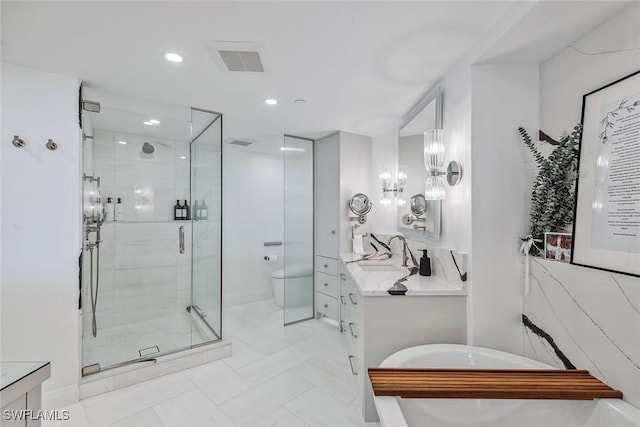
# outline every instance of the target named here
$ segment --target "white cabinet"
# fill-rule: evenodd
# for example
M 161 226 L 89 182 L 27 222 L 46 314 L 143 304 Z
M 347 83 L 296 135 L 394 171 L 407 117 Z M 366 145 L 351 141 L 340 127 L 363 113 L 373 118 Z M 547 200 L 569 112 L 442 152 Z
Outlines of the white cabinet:
M 388 356 L 402 349 L 422 344 L 443 343 L 466 344 L 466 295 L 426 295 L 402 296 L 362 295 L 359 287 L 343 262 L 340 262 L 340 322 L 342 331 L 348 350 L 349 363 L 360 394 L 362 411 L 366 422 L 378 421 L 373 399 L 373 394 L 367 371 L 369 367 L 377 367 Z
M 371 138 L 340 131 L 315 141 L 314 165 L 315 177 L 315 298 L 316 313 L 321 316 L 327 316 L 337 321 L 339 317 L 338 288 L 338 262 L 340 252 L 352 252 L 351 240 L 349 200 L 355 193 L 364 193 L 370 196 L 371 166 Z M 357 229 L 358 233 L 365 233 L 368 229 L 367 224 Z

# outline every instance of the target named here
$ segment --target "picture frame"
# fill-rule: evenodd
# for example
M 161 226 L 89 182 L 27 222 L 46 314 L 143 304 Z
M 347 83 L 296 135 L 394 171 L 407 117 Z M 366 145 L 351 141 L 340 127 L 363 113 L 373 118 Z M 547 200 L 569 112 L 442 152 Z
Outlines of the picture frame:
M 582 110 L 582 135 L 580 140 L 578 156 L 578 178 L 576 183 L 571 264 L 640 277 L 640 175 L 637 171 L 637 165 L 640 158 L 640 137 L 637 131 L 640 126 L 640 70 L 584 95 Z
M 544 237 L 544 257 L 545 259 L 569 263 L 572 251 L 572 234 L 568 233 L 545 232 Z

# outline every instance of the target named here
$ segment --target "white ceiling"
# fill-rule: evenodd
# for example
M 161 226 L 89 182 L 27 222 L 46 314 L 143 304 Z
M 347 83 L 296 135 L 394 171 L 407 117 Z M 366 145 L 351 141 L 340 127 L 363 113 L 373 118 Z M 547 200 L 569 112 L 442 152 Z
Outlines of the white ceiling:
M 456 61 L 487 40 L 499 40 L 516 22 L 504 22 L 514 8 L 514 2 L 502 1 L 348 2 L 148 1 L 136 2 L 70 1 L 64 2 L 2 1 L 2 61 L 76 77 L 95 89 L 174 104 L 195 106 L 224 113 L 224 139 L 280 140 L 283 133 L 315 136 L 337 129 L 372 135 L 393 131 L 403 121 L 403 117 L 425 92 L 438 81 Z M 210 54 L 206 43 L 230 41 L 258 43 L 265 58 L 266 73 L 231 73 L 223 70 Z M 547 41 L 545 54 L 556 52 L 559 44 L 594 27 L 597 13 L 601 21 L 622 7 L 617 2 L 568 2 L 562 13 L 571 13 L 571 33 L 554 44 Z M 184 56 L 183 64 L 169 64 L 162 58 L 165 51 L 175 51 Z M 503 61 L 516 48 L 510 43 L 495 53 Z M 276 97 L 280 104 L 268 108 L 262 101 L 268 97 Z M 552 27 L 539 27 L 551 31 L 564 25 L 554 18 Z M 527 34 L 518 34 L 519 40 L 526 47 Z M 308 101 L 303 106 L 292 102 L 302 97 Z M 537 20 L 545 20 L 544 12 L 537 9 Z M 589 19 L 582 22 L 579 16 L 586 11 Z

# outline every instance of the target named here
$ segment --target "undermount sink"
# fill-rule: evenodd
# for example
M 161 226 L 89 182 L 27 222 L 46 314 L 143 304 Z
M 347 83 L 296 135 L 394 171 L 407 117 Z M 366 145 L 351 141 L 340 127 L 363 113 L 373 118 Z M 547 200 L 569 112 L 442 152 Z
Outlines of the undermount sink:
M 360 268 L 364 271 L 371 272 L 380 272 L 399 271 L 399 268 L 393 265 L 387 264 L 359 264 Z

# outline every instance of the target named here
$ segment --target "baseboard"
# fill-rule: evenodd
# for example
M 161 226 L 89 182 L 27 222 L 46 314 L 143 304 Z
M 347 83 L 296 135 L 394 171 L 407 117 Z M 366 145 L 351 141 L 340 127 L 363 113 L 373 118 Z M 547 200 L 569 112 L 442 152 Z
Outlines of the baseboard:
M 42 392 L 42 408 L 46 410 L 52 410 L 71 405 L 79 401 L 79 389 L 77 385 L 72 385 L 70 386 L 64 387 L 46 392 Z

